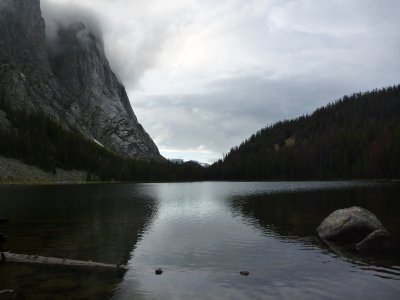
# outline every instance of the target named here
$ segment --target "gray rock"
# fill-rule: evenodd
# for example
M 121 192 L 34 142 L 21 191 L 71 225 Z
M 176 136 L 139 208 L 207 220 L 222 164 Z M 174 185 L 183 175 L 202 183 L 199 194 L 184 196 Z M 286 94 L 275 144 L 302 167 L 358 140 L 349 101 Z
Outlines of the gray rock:
M 337 210 L 332 213 L 321 223 L 317 229 L 317 233 L 323 240 L 341 243 L 357 243 L 376 230 L 386 230 L 381 223 L 373 213 L 363 208 L 354 206 L 349 208 L 341 209 Z
M 82 133 L 89 140 L 95 140 L 106 148 L 127 157 L 150 159 L 161 158 L 157 147 L 138 121 L 133 111 L 125 89 L 111 69 L 105 55 L 102 38 L 94 33 L 82 23 L 75 23 L 59 29 L 56 40 L 46 40 L 45 22 L 41 15 L 40 0 L 1 0 L 0 11 L 0 101 L 14 109 L 20 109 L 28 112 L 39 111 L 44 113 L 57 121 L 66 128 Z M 7 128 L 11 127 L 4 115 L 0 114 L 0 125 Z
M 105 55 L 101 36 L 96 36 L 84 23 L 74 23 L 66 28 L 61 28 L 58 32 L 55 50 L 50 49 L 51 65 L 62 86 L 71 94 L 72 101 L 67 104 L 72 114 L 68 118 L 68 123 L 90 138 L 94 139 L 107 148 L 125 156 L 151 158 L 159 155 L 157 147 L 139 123 L 131 107 L 125 89 L 112 71 Z
M 376 230 L 371 233 L 365 238 L 363 240 L 356 244 L 356 248 L 361 254 L 368 255 L 383 255 L 392 253 L 397 250 L 398 246 L 397 243 L 389 232 L 385 230 Z
M 41 111 L 55 119 L 59 120 L 59 113 L 62 109 L 60 104 L 62 99 L 61 94 L 61 89 L 51 69 L 47 56 L 47 49 L 45 31 L 45 24 L 41 14 L 39 0 L 2 0 L 3 4 L 0 8 L 0 96 L 2 101 L 7 103 L 14 109 L 22 109 L 28 111 Z
M 81 183 L 86 181 L 86 172 L 77 170 L 65 170 L 57 168 L 56 170 L 56 174 L 46 172 L 38 167 L 26 164 L 18 160 L 9 158 L 5 158 L 0 155 L 0 183 L 11 183 L 16 182 L 28 184 L 37 183 Z M 0 220 L 0 226 L 3 222 L 8 220 Z

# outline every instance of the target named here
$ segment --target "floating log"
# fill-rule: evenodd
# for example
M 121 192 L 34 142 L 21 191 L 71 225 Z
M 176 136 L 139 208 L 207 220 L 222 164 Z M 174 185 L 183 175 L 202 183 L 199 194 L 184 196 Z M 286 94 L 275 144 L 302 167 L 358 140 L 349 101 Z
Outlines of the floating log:
M 73 269 L 85 269 L 95 271 L 104 271 L 115 272 L 120 275 L 125 273 L 129 269 L 124 265 L 119 265 L 102 263 L 90 261 L 86 261 L 67 259 L 63 258 L 47 257 L 35 255 L 31 255 L 19 254 L 8 252 L 1 252 L 1 263 L 12 263 L 33 264 L 50 266 L 61 267 L 65 267 Z

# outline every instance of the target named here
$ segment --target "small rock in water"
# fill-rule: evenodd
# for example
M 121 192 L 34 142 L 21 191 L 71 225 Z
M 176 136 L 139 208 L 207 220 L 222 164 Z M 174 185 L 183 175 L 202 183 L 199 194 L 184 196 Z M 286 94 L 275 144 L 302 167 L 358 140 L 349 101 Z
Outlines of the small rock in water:
M 248 271 L 240 271 L 240 275 L 247 276 L 250 274 Z
M 159 268 L 155 270 L 155 274 L 157 275 L 161 275 L 163 272 L 164 271 L 160 268 Z

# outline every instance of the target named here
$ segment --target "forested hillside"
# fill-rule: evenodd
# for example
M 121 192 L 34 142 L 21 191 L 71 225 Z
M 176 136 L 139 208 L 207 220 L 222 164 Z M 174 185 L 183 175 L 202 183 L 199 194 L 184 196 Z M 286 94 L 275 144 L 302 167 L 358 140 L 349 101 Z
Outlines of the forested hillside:
M 213 165 L 209 170 L 210 179 L 237 180 L 277 180 L 375 178 L 400 178 L 400 85 L 373 91 L 346 96 L 335 102 L 317 110 L 313 114 L 295 119 L 276 123 L 261 130 L 237 147 L 233 148 L 224 158 Z
M 67 170 L 75 169 L 87 172 L 87 180 L 152 181 L 189 180 L 201 179 L 203 168 L 198 165 L 188 164 L 177 166 L 163 159 L 151 160 L 140 160 L 125 158 L 89 140 L 79 133 L 71 131 L 65 128 L 55 120 L 40 112 L 28 112 L 13 109 L 10 102 L 0 96 L 0 114 L 5 114 L 11 124 L 4 124 L 4 120 L 0 124 L 0 154 L 6 157 L 19 159 L 28 164 L 37 166 L 48 172 L 56 172 L 56 168 Z
M 319 179 L 359 179 L 400 178 L 400 85 L 379 90 L 347 96 L 314 112 L 310 115 L 276 123 L 261 130 L 237 147 L 233 148 L 222 160 L 205 169 L 195 164 L 175 165 L 163 160 L 139 160 L 124 158 L 85 138 L 81 134 L 66 129 L 55 120 L 41 113 L 29 113 L 19 110 L 14 110 L 4 98 L 0 100 L 0 113 L 5 113 L 11 124 L 0 126 L 0 155 L 19 159 L 29 164 L 38 166 L 49 172 L 56 172 L 55 168 L 85 170 L 89 180 L 181 181 L 186 180 L 296 180 Z

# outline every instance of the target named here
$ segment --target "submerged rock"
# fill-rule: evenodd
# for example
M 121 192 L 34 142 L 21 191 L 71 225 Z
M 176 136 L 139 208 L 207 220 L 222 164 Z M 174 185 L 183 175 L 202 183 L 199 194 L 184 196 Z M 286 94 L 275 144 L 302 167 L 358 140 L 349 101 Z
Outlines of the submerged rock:
M 365 255 L 380 255 L 389 254 L 396 251 L 398 245 L 389 232 L 385 230 L 376 230 L 368 235 L 368 236 L 358 243 L 355 246 L 357 250 L 361 253 Z
M 321 223 L 317 229 L 318 235 L 324 240 L 340 243 L 358 243 L 371 233 L 377 230 L 385 230 L 385 228 L 374 214 L 364 208 L 353 206 L 353 207 L 337 210 L 332 213 Z

